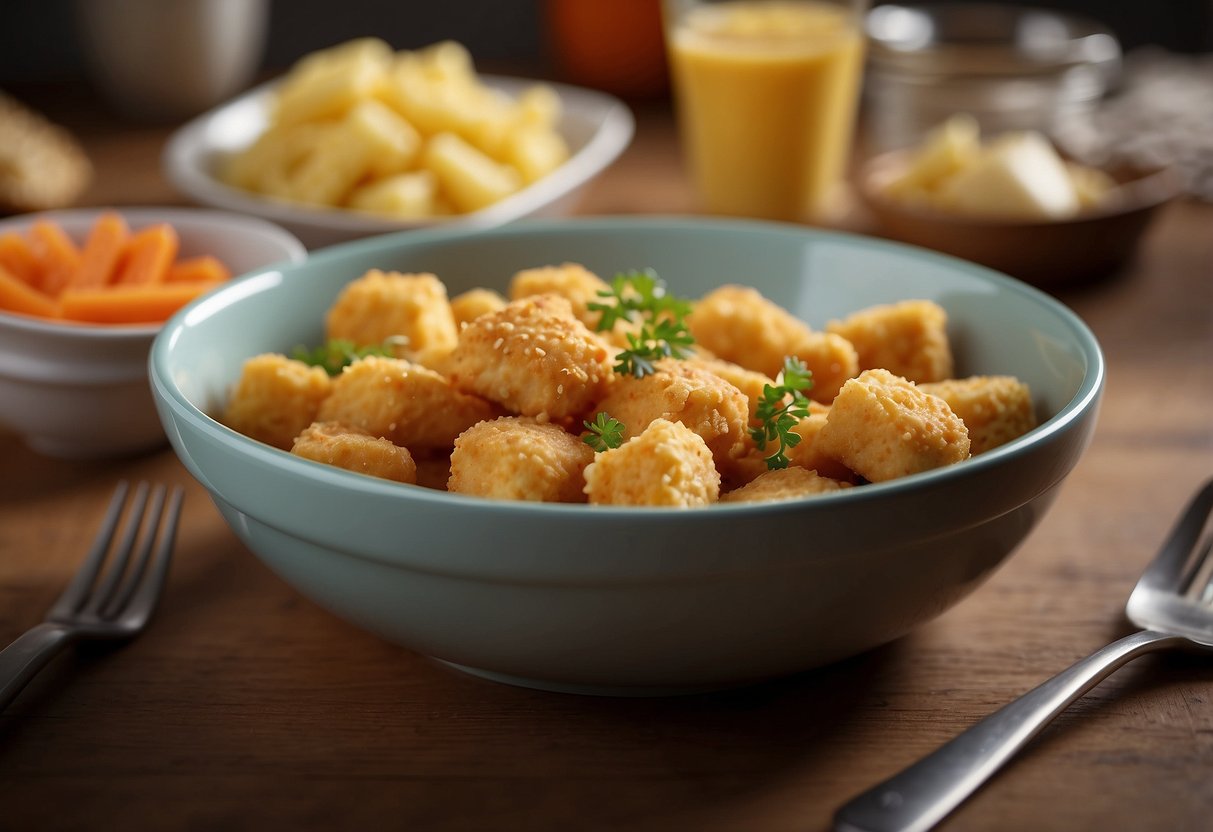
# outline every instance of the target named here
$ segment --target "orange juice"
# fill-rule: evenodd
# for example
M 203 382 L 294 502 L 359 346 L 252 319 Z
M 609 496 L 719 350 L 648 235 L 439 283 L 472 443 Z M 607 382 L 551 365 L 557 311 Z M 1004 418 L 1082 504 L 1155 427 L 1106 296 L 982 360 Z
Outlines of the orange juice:
M 789 221 L 827 221 L 833 215 L 845 175 L 862 72 L 863 44 L 857 10 L 820 2 L 783 0 L 728 2 L 692 7 L 683 14 L 672 11 L 668 20 L 670 60 L 681 130 L 691 173 L 707 211 Z

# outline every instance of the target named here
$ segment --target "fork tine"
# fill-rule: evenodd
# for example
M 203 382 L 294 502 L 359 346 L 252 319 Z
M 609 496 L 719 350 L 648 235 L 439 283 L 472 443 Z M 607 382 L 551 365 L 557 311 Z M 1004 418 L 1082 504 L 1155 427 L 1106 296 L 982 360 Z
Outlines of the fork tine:
M 95 594 L 95 598 L 89 605 L 93 613 L 104 619 L 112 618 L 115 612 L 123 607 L 141 579 L 155 541 L 165 500 L 165 486 L 159 483 L 151 490 L 149 499 L 130 515 L 128 533 L 122 542 L 130 544 L 118 554 L 116 561 L 107 576 L 105 585 Z M 135 539 L 141 528 L 142 533 L 137 551 L 132 561 L 131 554 L 136 551 Z
M 52 608 L 52 614 L 58 616 L 67 616 L 73 614 L 87 599 L 91 588 L 101 568 L 118 525 L 129 488 L 129 483 L 125 480 L 118 483 L 102 524 L 84 561 Z
M 79 604 L 76 611 L 98 614 L 111 596 L 125 573 L 147 508 L 149 485 L 145 482 L 140 482 L 136 487 L 133 498 L 129 507 L 121 537 L 110 549 L 112 560 L 100 582 L 89 594 L 88 598 Z
M 1187 585 L 1186 594 L 1201 603 L 1213 603 L 1213 547 L 1213 532 L 1210 532 L 1204 539 L 1198 550 L 1194 568 Z
M 120 615 L 124 623 L 137 627 L 146 622 L 156 607 L 167 576 L 181 512 L 184 492 L 180 486 L 175 486 L 170 493 L 166 511 L 153 518 L 134 578 L 128 582 L 121 596 L 112 607 L 113 615 Z M 152 554 L 153 536 L 158 543 Z
M 1213 513 L 1213 479 L 1210 479 L 1190 500 L 1157 554 L 1147 567 L 1134 590 L 1134 594 L 1153 592 L 1170 593 L 1177 589 L 1182 592 L 1190 586 L 1194 565 L 1193 555 L 1200 546 L 1201 536 Z

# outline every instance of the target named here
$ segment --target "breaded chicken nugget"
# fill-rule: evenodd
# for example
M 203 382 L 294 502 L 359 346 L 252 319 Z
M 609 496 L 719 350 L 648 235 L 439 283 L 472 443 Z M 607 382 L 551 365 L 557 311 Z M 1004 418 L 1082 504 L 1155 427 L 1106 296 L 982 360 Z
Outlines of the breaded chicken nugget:
M 766 471 L 747 484 L 721 497 L 720 502 L 760 502 L 793 499 L 834 492 L 851 487 L 850 483 L 837 481 L 820 475 L 817 472 L 794 466 Z
M 744 393 L 720 376 L 682 360 L 664 359 L 655 363 L 655 372 L 639 378 L 627 375 L 617 376 L 608 393 L 595 408 L 596 412 L 604 411 L 624 424 L 624 438 L 638 435 L 657 419 L 679 422 L 687 426 L 704 440 L 718 466 L 727 466 L 729 460 L 738 453 L 750 419 L 750 403 Z
M 452 350 L 456 344 L 458 331 L 444 285 L 433 273 L 405 274 L 374 269 L 346 285 L 326 315 L 326 334 L 329 339 L 347 339 L 359 345 L 378 345 L 390 337 L 401 337 L 403 341 L 398 356 L 427 366 Z
M 825 422 L 830 408 L 817 402 L 809 401 L 809 416 L 802 418 L 791 430 L 801 436 L 801 442 L 784 450 L 790 465 L 816 471 L 824 477 L 855 484 L 858 478 L 845 466 L 820 452 L 816 447 L 816 436 Z M 741 452 L 720 468 L 723 480 L 722 486 L 725 491 L 732 491 L 753 481 L 768 470 L 767 457 L 775 451 L 771 446 L 760 452 L 751 436 L 747 435 Z
M 859 371 L 858 356 L 848 341 L 837 334 L 814 332 L 803 322 L 750 287 L 727 285 L 712 291 L 697 303 L 687 322 L 694 339 L 718 357 L 774 378 L 781 370 L 786 356 L 798 356 L 813 374 L 813 387 L 807 392 L 810 398 L 823 402 L 831 401 L 843 383 Z
M 319 410 L 317 421 L 334 421 L 409 448 L 414 454 L 449 450 L 458 435 L 473 424 L 499 415 L 488 401 L 455 389 L 440 373 L 405 360 L 380 356 L 368 356 L 352 363 L 333 382 L 332 391 Z
M 514 301 L 499 311 L 475 319 L 464 327 L 447 366 L 451 380 L 459 389 L 475 393 L 521 415 L 535 416 L 541 420 L 565 420 L 583 415 L 601 396 L 612 373 L 608 346 L 573 315 L 568 301 L 555 295 L 539 295 Z
M 603 302 L 598 292 L 609 292 L 609 285 L 595 274 L 580 264 L 567 262 L 561 265 L 545 266 L 518 271 L 511 279 L 508 290 L 510 299 L 514 300 L 544 294 L 556 294 L 569 301 L 573 313 L 589 330 L 594 331 L 602 313 L 588 310 L 588 304 L 592 302 Z
M 829 410 L 817 404 L 817 408 L 811 407 L 809 416 L 801 418 L 791 430 L 801 437 L 801 441 L 785 451 L 790 465 L 815 471 L 824 477 L 840 481 L 852 482 L 856 479 L 854 473 L 842 463 L 823 452 L 817 441 L 821 430 L 827 422 Z
M 594 459 L 594 450 L 578 437 L 551 423 L 537 421 L 531 417 L 503 417 L 496 420 L 481 422 L 464 431 L 456 440 L 450 463 L 448 491 L 500 499 L 542 502 L 585 502 L 583 469 Z
M 303 430 L 295 440 L 290 452 L 295 455 L 362 474 L 410 484 L 417 481 L 417 467 L 409 451 L 387 439 L 372 436 L 362 431 L 347 427 L 335 422 L 315 422 Z
M 766 463 L 766 452 L 759 451 L 751 438 L 747 437 L 741 448 L 723 469 L 718 466 L 722 479 L 721 487 L 722 493 L 730 492 L 751 482 L 769 469 Z
M 845 384 L 833 404 L 816 440 L 816 448 L 871 482 L 880 482 L 958 462 L 969 457 L 970 442 L 964 423 L 941 398 L 924 392 L 911 382 L 880 368 L 865 371 Z
M 860 370 L 882 368 L 916 383 L 935 382 L 950 378 L 953 372 L 953 358 L 946 329 L 947 318 L 946 311 L 936 303 L 924 300 L 908 300 L 899 303 L 869 307 L 840 320 L 829 321 L 827 331 L 844 337 L 853 345 L 858 355 Z
M 221 422 L 240 433 L 284 450 L 290 450 L 295 437 L 315 419 L 321 405 L 333 389 L 331 379 L 323 369 L 279 354 L 262 354 L 249 359 L 243 364 L 241 376 L 233 390 L 220 417 Z
M 497 311 L 507 304 L 507 299 L 497 292 L 486 288 L 475 288 L 457 295 L 449 301 L 457 326 L 462 327 L 462 325 L 482 315 Z
M 685 365 L 705 370 L 727 381 L 742 392 L 749 401 L 751 419 L 753 418 L 766 386 L 775 384 L 774 380 L 762 373 L 744 368 L 738 364 L 714 357 L 703 356 L 697 352 L 694 356 L 683 360 Z
M 611 303 L 599 293 L 610 293 L 610 285 L 595 274 L 578 263 L 565 263 L 558 266 L 546 266 L 519 271 L 512 279 L 509 288 L 510 297 L 514 300 L 541 294 L 555 294 L 569 300 L 574 315 L 591 331 L 618 349 L 628 349 L 627 334 L 639 332 L 639 323 L 620 319 L 609 331 L 599 332 L 598 327 L 602 312 L 588 309 L 590 303 Z
M 1026 384 L 1011 376 L 975 376 L 964 379 L 956 379 L 919 385 L 921 390 L 944 399 L 952 410 L 964 421 L 970 438 L 970 454 L 976 455 L 1008 442 L 1037 426 L 1030 389 Z
M 601 452 L 585 470 L 585 492 L 592 504 L 680 507 L 693 507 L 713 504 L 719 497 L 720 477 L 709 449 L 700 436 L 681 423 L 657 418 L 640 434 L 617 448 Z

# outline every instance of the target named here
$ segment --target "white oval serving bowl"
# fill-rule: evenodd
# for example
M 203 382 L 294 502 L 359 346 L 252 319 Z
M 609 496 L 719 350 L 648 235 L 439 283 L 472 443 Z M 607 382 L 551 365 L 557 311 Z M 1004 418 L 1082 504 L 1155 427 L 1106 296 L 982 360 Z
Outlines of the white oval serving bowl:
M 162 164 L 166 177 L 182 193 L 200 204 L 266 218 L 292 231 L 310 248 L 389 232 L 437 226 L 475 228 L 488 228 L 526 217 L 562 217 L 572 212 L 586 187 L 625 151 L 634 133 L 634 118 L 625 104 L 608 94 L 564 84 L 543 82 L 557 93 L 563 108 L 559 128 L 570 149 L 570 157 L 560 168 L 516 193 L 482 210 L 446 218 L 421 221 L 396 220 L 343 209 L 315 207 L 275 200 L 225 184 L 214 173 L 220 160 L 251 145 L 267 126 L 277 81 L 270 81 L 186 124 L 173 134 L 164 150 Z M 478 76 L 488 86 L 514 97 L 536 81 L 489 75 Z

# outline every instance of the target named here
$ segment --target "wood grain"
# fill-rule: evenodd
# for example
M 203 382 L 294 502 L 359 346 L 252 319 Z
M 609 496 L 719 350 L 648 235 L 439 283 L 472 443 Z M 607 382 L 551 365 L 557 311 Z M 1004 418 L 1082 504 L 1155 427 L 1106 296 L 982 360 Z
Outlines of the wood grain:
M 1188 496 L 1213 470 L 1213 206 L 1180 202 L 1165 211 L 1133 264 L 1116 278 L 1060 296 L 1096 330 L 1109 362 L 1107 390 L 1095 439 L 1042 524 L 999 572 L 960 605 L 898 642 L 817 672 L 754 688 L 675 699 L 599 699 L 526 691 L 469 678 L 363 633 L 298 596 L 245 550 L 170 451 L 106 463 L 75 463 L 39 458 L 11 436 L 0 436 L 0 641 L 6 642 L 39 620 L 79 561 L 117 478 L 148 478 L 183 484 L 188 494 L 177 557 L 160 614 L 150 632 L 121 650 L 79 650 L 57 660 L 0 717 L 0 829 L 234 829 L 821 830 L 842 801 L 916 759 L 987 713 L 1126 630 L 1121 613 L 1128 591 Z M 941 827 L 948 830 L 1206 830 L 1213 812 L 1213 666 L 1205 657 L 1179 654 L 1144 658 L 1112 677 L 1049 728 L 1026 753 Z M 582 213 L 686 213 L 694 210 L 666 108 L 640 108 L 636 142 L 582 204 Z M 62 118 L 82 134 L 102 171 L 87 198 L 93 204 L 180 203 L 159 172 L 159 150 L 167 131 L 119 126 L 84 108 Z

